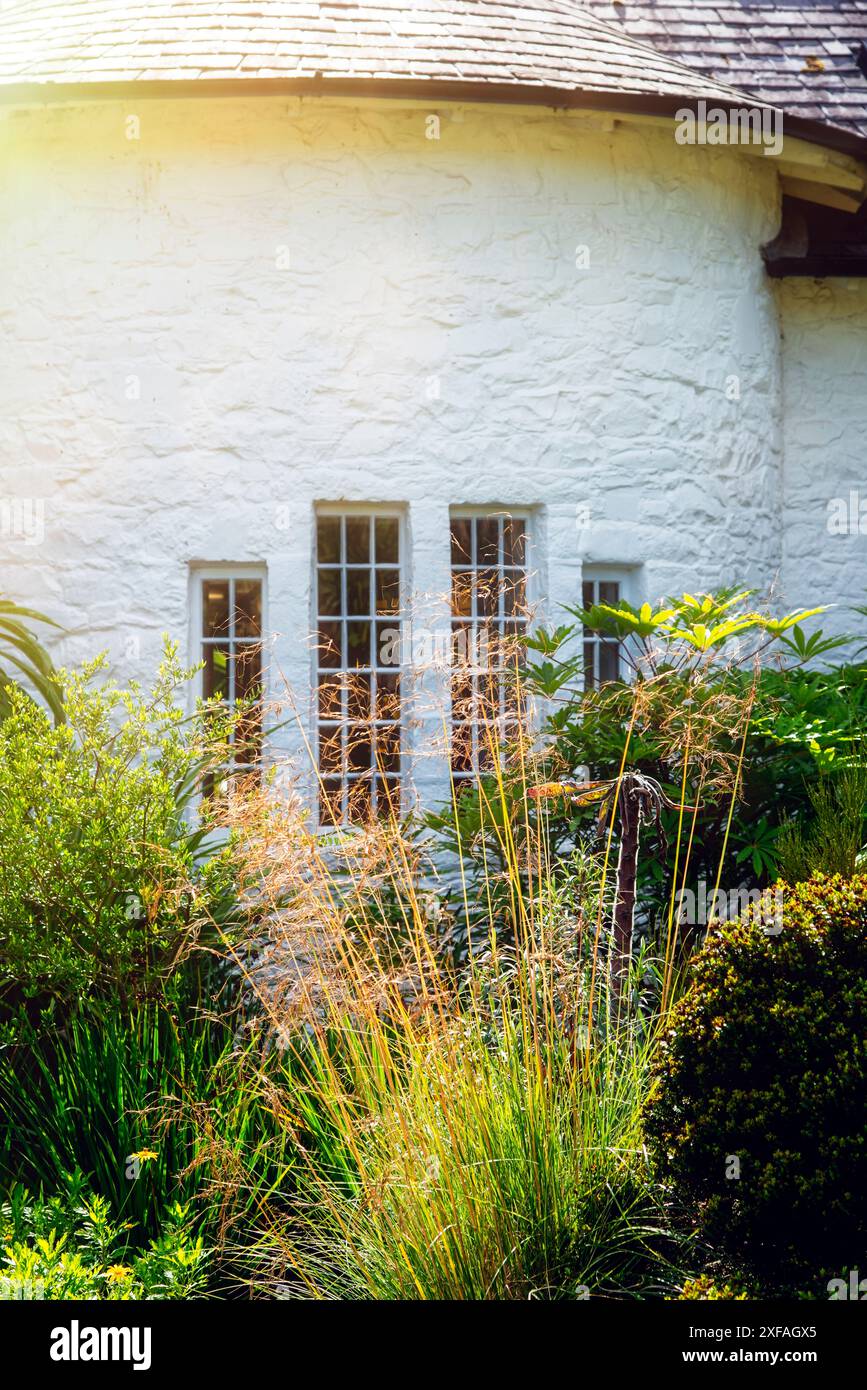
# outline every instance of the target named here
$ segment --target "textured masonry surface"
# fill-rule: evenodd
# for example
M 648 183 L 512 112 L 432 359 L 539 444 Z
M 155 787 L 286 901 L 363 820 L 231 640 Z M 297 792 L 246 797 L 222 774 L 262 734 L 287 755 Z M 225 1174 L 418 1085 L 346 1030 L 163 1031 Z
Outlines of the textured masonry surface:
M 778 589 L 780 601 L 835 600 L 843 563 L 845 595 L 863 598 L 867 535 L 833 545 L 825 531 L 825 500 L 859 474 L 867 361 L 867 300 L 860 286 L 771 286 L 759 250 L 778 228 L 779 198 L 774 162 L 723 149 L 677 147 L 670 127 L 621 127 L 602 117 L 524 109 L 273 99 L 126 101 L 6 112 L 3 125 L 7 179 L 0 214 L 6 268 L 0 312 L 8 359 L 2 382 L 0 498 L 44 501 L 44 535 L 0 535 L 0 584 L 17 598 L 45 609 L 70 629 L 59 650 L 68 662 L 106 646 L 119 676 L 149 677 L 165 630 L 191 647 L 190 567 L 208 562 L 266 565 L 275 689 L 285 680 L 309 721 L 311 527 L 317 499 L 404 503 L 417 629 L 447 623 L 449 505 L 533 507 L 535 602 L 552 619 L 579 594 L 582 562 L 636 566 L 635 593 L 649 595 L 734 582 Z M 442 673 L 429 672 L 415 708 L 418 781 L 431 795 L 443 786 L 444 764 L 435 749 Z

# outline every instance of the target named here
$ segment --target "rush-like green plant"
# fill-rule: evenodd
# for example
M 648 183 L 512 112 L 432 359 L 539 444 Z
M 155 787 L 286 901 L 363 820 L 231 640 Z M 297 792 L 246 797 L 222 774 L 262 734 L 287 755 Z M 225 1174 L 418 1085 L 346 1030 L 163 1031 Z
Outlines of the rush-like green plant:
M 12 710 L 11 693 L 22 688 L 21 682 L 44 702 L 56 722 L 61 723 L 64 717 L 61 691 L 57 679 L 57 672 L 47 651 L 31 629 L 34 622 L 60 630 L 58 624 L 39 611 L 23 607 L 6 598 L 0 598 L 0 720 L 7 718 Z
M 283 992 L 248 976 L 262 1019 L 290 1060 L 292 1083 L 273 1086 L 271 1104 L 298 1141 L 297 1195 L 288 1213 L 270 1198 L 256 1209 L 253 1283 L 261 1292 L 313 1298 L 428 1299 L 566 1299 L 653 1294 L 680 1287 L 681 1236 L 656 1184 L 641 1141 L 640 1119 L 653 1032 L 640 1014 L 612 1027 L 605 962 L 609 948 L 603 868 L 582 878 L 588 894 L 575 898 L 550 875 L 543 835 L 519 847 L 506 830 L 500 847 L 516 930 L 508 945 L 499 937 L 492 895 L 487 938 L 457 969 L 444 931 L 413 872 L 413 853 L 394 821 L 333 842 L 327 861 L 302 823 L 289 828 L 283 819 L 272 841 L 251 848 L 262 898 L 284 901 L 291 885 L 293 908 L 274 922 L 273 949 L 281 949 L 290 977 Z M 628 988 L 639 988 L 648 963 L 642 959 Z M 267 836 L 266 820 L 253 822 Z
M 165 1001 L 150 1001 L 128 1008 L 112 1004 L 80 1011 L 65 1021 L 42 1020 L 39 1029 L 22 1015 L 7 1024 L 0 1035 L 0 1179 L 51 1192 L 58 1190 L 67 1172 L 81 1168 L 96 1191 L 108 1201 L 113 1218 L 131 1221 L 139 1239 L 158 1234 L 162 1213 L 172 1201 L 189 1202 L 197 1219 L 210 1232 L 286 1181 L 294 1160 L 292 1137 L 271 1122 L 266 1098 L 244 1081 L 251 1064 L 251 1049 L 237 1044 L 230 1026 Z M 243 1156 L 246 1184 L 227 1202 L 224 1187 L 233 1164 Z M 216 1165 L 221 1168 L 222 1189 L 216 1202 L 208 1196 Z M 206 1109 L 210 1118 L 206 1135 L 200 1131 L 199 1120 Z
M 867 765 L 863 764 L 840 768 L 836 774 L 824 773 L 809 790 L 812 817 L 786 822 L 778 837 L 777 856 L 782 877 L 790 883 L 803 882 L 819 872 L 850 877 L 856 872 L 864 853 L 867 836 Z

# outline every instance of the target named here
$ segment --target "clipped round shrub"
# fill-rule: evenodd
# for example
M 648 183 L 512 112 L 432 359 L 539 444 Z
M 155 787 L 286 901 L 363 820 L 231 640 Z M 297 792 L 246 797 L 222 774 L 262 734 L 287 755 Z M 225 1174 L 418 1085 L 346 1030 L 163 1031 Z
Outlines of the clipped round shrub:
M 672 1026 L 663 1040 L 645 1113 L 646 1133 L 661 1173 L 697 1213 L 704 1236 L 743 1266 L 753 1270 L 769 1292 L 801 1291 L 824 1297 L 825 1281 L 867 1261 L 867 875 L 843 878 L 818 875 L 796 886 L 778 885 L 737 919 L 712 930 L 696 958 L 690 988 L 674 1010 Z

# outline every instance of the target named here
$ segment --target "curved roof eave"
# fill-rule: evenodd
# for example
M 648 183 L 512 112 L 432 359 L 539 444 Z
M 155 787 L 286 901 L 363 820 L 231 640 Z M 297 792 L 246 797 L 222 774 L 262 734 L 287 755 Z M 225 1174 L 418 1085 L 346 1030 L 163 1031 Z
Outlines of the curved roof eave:
M 672 118 L 685 109 L 696 110 L 699 100 L 706 100 L 707 106 L 727 109 L 748 107 L 773 111 L 780 110 L 731 89 L 726 92 L 712 88 L 705 98 L 690 94 L 585 90 L 573 87 L 483 81 L 391 78 L 290 78 L 278 77 L 187 78 L 138 78 L 134 80 L 63 82 L 0 82 L 0 104 L 48 104 L 98 100 L 118 100 L 128 96 L 131 84 L 135 86 L 136 95 L 147 99 L 261 96 L 334 97 L 360 99 L 403 99 L 425 103 L 450 102 L 543 106 L 556 109 L 595 110 L 613 115 Z M 781 112 L 785 133 L 802 141 L 867 161 L 867 139 L 853 130 Z

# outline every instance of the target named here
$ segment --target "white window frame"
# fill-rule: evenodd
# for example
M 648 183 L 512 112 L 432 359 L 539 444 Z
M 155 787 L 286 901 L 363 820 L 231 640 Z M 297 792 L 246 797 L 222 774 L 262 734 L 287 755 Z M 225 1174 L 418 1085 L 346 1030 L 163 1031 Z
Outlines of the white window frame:
M 204 632 L 202 583 L 211 580 L 218 581 L 244 579 L 256 580 L 261 583 L 262 607 L 262 693 L 263 715 L 260 756 L 258 766 L 264 768 L 266 759 L 268 732 L 265 719 L 268 697 L 269 676 L 265 653 L 266 634 L 268 630 L 268 586 L 267 567 L 264 563 L 230 562 L 213 563 L 197 562 L 190 566 L 190 645 L 193 656 L 192 665 L 199 666 L 202 661 L 206 638 Z M 194 692 L 200 699 L 204 698 L 204 670 L 197 670 Z
M 408 671 L 403 660 L 408 603 L 409 533 L 407 504 L 397 502 L 346 502 L 323 500 L 313 504 L 310 595 L 311 643 L 310 673 L 312 696 L 311 721 L 316 803 L 315 815 L 318 832 L 324 836 L 350 832 L 363 827 L 347 818 L 348 785 L 352 778 L 344 768 L 340 771 L 342 818 L 338 823 L 323 820 L 320 800 L 324 787 L 324 780 L 334 774 L 322 773 L 320 766 L 320 717 L 318 705 L 318 689 L 321 677 L 327 671 L 347 674 L 352 668 L 337 667 L 323 668 L 320 664 L 318 646 L 319 621 L 346 622 L 357 615 L 346 615 L 344 591 L 340 615 L 319 615 L 318 586 L 318 522 L 320 518 L 359 518 L 396 520 L 398 527 L 398 548 L 399 594 L 397 614 L 390 618 L 377 619 L 373 611 L 373 586 L 371 590 L 370 622 L 386 622 L 397 628 L 400 660 L 387 668 L 387 673 L 399 677 L 399 719 L 377 721 L 398 725 L 400 771 L 396 776 L 398 791 L 396 813 L 401 816 L 407 804 L 407 782 L 409 770 L 408 719 Z M 372 670 L 372 700 L 376 694 L 375 674 L 381 670 L 378 663 Z M 376 765 L 371 761 L 370 775 L 376 775 Z M 371 740 L 371 759 L 375 758 L 374 744 Z M 369 569 L 375 573 L 375 557 Z M 341 567 L 346 572 L 345 558 Z
M 532 505 L 464 504 L 450 506 L 447 543 L 450 585 L 454 572 L 451 560 L 452 522 L 460 520 L 508 520 L 522 525 L 525 542 L 524 564 L 519 567 L 523 572 L 524 584 L 524 603 L 528 613 L 523 625 L 524 632 L 530 632 L 532 625 L 530 615 L 535 594 L 534 571 L 535 534 L 537 507 Z M 485 769 L 479 766 L 478 751 L 478 724 L 473 721 L 472 747 L 473 769 L 455 772 L 453 765 L 453 746 L 454 726 L 451 687 L 449 691 L 448 750 L 450 781 L 457 787 L 463 783 L 472 784 Z M 451 591 L 449 597 L 450 631 L 454 632 L 455 625 L 463 621 L 453 613 Z M 507 714 L 501 702 L 498 717 L 505 731 Z M 506 616 L 498 614 L 497 623 L 500 632 Z M 451 662 L 449 673 L 449 686 L 456 668 Z M 471 627 L 478 626 L 477 616 L 468 620 Z M 500 567 L 498 558 L 498 569 L 505 573 L 510 567 Z
M 590 562 L 582 564 L 581 581 L 581 609 L 588 607 L 584 598 L 584 585 L 590 581 L 597 585 L 601 583 L 617 583 L 619 587 L 619 598 L 634 605 L 637 601 L 637 578 L 640 566 Z M 599 688 L 599 651 L 606 639 L 598 634 L 588 632 L 585 628 L 581 636 L 583 660 L 586 647 L 591 644 L 594 649 L 594 682 L 589 686 L 584 677 L 584 689 Z M 618 645 L 617 656 L 618 660 L 617 679 L 628 679 L 629 669 L 623 659 Z M 594 602 L 604 601 L 594 597 Z

